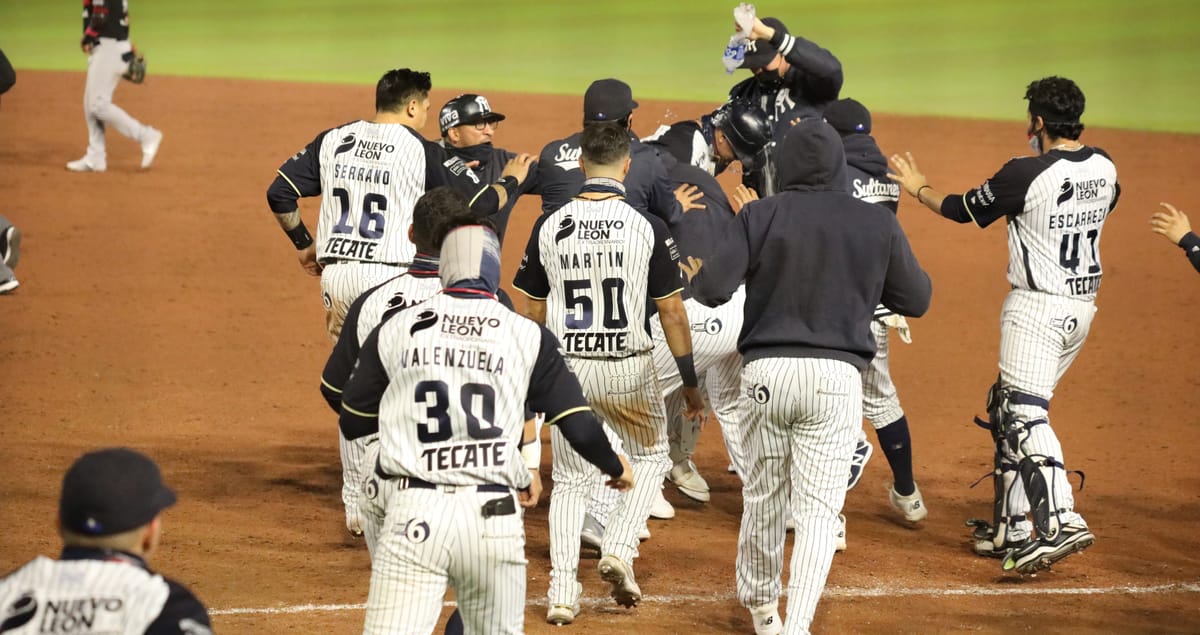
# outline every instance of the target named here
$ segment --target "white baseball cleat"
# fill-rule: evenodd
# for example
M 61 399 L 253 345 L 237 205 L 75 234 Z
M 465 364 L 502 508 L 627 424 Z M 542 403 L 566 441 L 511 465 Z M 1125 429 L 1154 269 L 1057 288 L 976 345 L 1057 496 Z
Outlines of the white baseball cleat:
M 778 605 L 776 601 L 771 603 L 748 609 L 752 618 L 755 635 L 778 635 L 782 633 L 783 629 L 783 624 L 778 612 Z
M 580 605 L 577 603 L 573 605 L 553 605 L 547 610 L 546 621 L 551 624 L 558 625 L 567 625 L 572 624 L 580 609 Z
M 14 277 L 0 281 L 0 295 L 6 294 L 10 293 L 18 287 L 20 282 Z
M 75 172 L 104 172 L 107 168 L 103 165 L 97 166 L 88 161 L 86 157 L 66 163 L 66 169 Z
M 19 251 L 21 239 L 21 232 L 14 226 L 9 226 L 2 235 L 0 233 L 0 258 L 8 268 L 15 268 L 19 260 Z
M 887 489 L 892 507 L 902 514 L 906 521 L 915 523 L 927 518 L 927 509 L 918 486 L 914 483 L 914 490 L 912 494 L 904 496 L 897 493 L 893 486 L 889 485 Z
M 709 502 L 711 498 L 709 485 L 697 470 L 695 465 L 689 458 L 674 465 L 669 474 L 671 480 L 683 494 L 699 502 Z
M 611 585 L 611 595 L 618 605 L 628 608 L 634 607 L 642 599 L 642 593 L 634 578 L 633 569 L 616 556 L 606 555 L 600 561 L 598 567 L 601 578 Z
M 651 505 L 649 514 L 651 518 L 663 520 L 667 520 L 675 517 L 676 512 L 672 505 L 664 497 L 661 485 Z
M 581 547 L 591 548 L 597 550 L 601 550 L 605 529 L 591 514 L 586 514 L 580 535 Z
M 141 168 L 146 169 L 151 166 L 159 150 L 163 137 L 163 133 L 156 129 L 150 128 L 145 140 L 141 144 L 143 155 L 141 163 Z
M 639 542 L 647 540 L 651 537 L 651 533 L 649 529 L 644 524 L 641 530 L 638 535 Z

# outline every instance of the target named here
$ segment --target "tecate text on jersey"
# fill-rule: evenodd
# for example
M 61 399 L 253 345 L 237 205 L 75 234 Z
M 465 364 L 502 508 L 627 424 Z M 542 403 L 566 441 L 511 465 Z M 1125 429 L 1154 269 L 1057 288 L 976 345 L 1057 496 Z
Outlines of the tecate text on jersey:
M 486 467 L 502 467 L 506 465 L 510 451 L 508 442 L 501 440 L 426 448 L 421 454 L 426 471 L 436 471 L 455 470 Z

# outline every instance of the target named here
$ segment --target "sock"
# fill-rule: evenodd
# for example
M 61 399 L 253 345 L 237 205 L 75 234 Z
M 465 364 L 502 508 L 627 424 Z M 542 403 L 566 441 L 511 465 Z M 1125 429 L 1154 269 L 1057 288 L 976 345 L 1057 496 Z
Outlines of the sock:
M 899 419 L 876 431 L 880 446 L 885 455 L 893 473 L 894 487 L 897 493 L 903 496 L 911 495 L 915 490 L 915 485 L 912 472 L 912 450 L 907 418 L 903 416 Z

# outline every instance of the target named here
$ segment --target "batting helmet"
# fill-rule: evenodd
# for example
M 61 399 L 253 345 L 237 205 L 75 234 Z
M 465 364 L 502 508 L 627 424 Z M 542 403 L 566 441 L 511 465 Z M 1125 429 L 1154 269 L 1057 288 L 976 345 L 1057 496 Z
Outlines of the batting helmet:
M 452 99 L 442 107 L 439 117 L 440 134 L 444 137 L 450 128 L 484 122 L 496 122 L 503 121 L 506 117 L 502 114 L 492 111 L 487 99 L 481 95 L 473 94 L 463 94 Z
M 713 115 L 713 124 L 716 129 L 722 132 L 738 159 L 746 170 L 754 170 L 761 164 L 766 146 L 772 139 L 771 126 L 766 113 L 759 107 L 746 100 L 736 99 L 721 106 Z

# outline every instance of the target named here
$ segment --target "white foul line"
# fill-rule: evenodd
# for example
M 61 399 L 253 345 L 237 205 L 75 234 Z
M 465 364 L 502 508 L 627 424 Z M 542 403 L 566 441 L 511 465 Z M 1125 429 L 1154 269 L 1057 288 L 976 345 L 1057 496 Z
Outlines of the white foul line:
M 1200 593 L 1200 583 L 1180 583 L 1147 586 L 1071 587 L 1019 587 L 975 586 L 940 588 L 854 587 L 826 587 L 822 597 L 833 598 L 908 597 L 914 596 L 947 597 L 953 596 L 1072 595 L 1124 595 L 1190 593 Z M 351 604 L 310 604 L 274 607 L 217 609 L 208 611 L 210 615 L 272 615 L 366 610 L 365 603 Z M 645 596 L 642 602 L 654 604 L 687 604 L 736 602 L 736 595 L 732 593 L 715 593 L 704 595 L 683 595 Z M 611 598 L 581 598 L 581 605 L 596 606 L 611 603 Z M 526 605 L 545 605 L 545 598 L 529 601 Z M 443 603 L 447 606 L 456 606 L 453 601 Z

